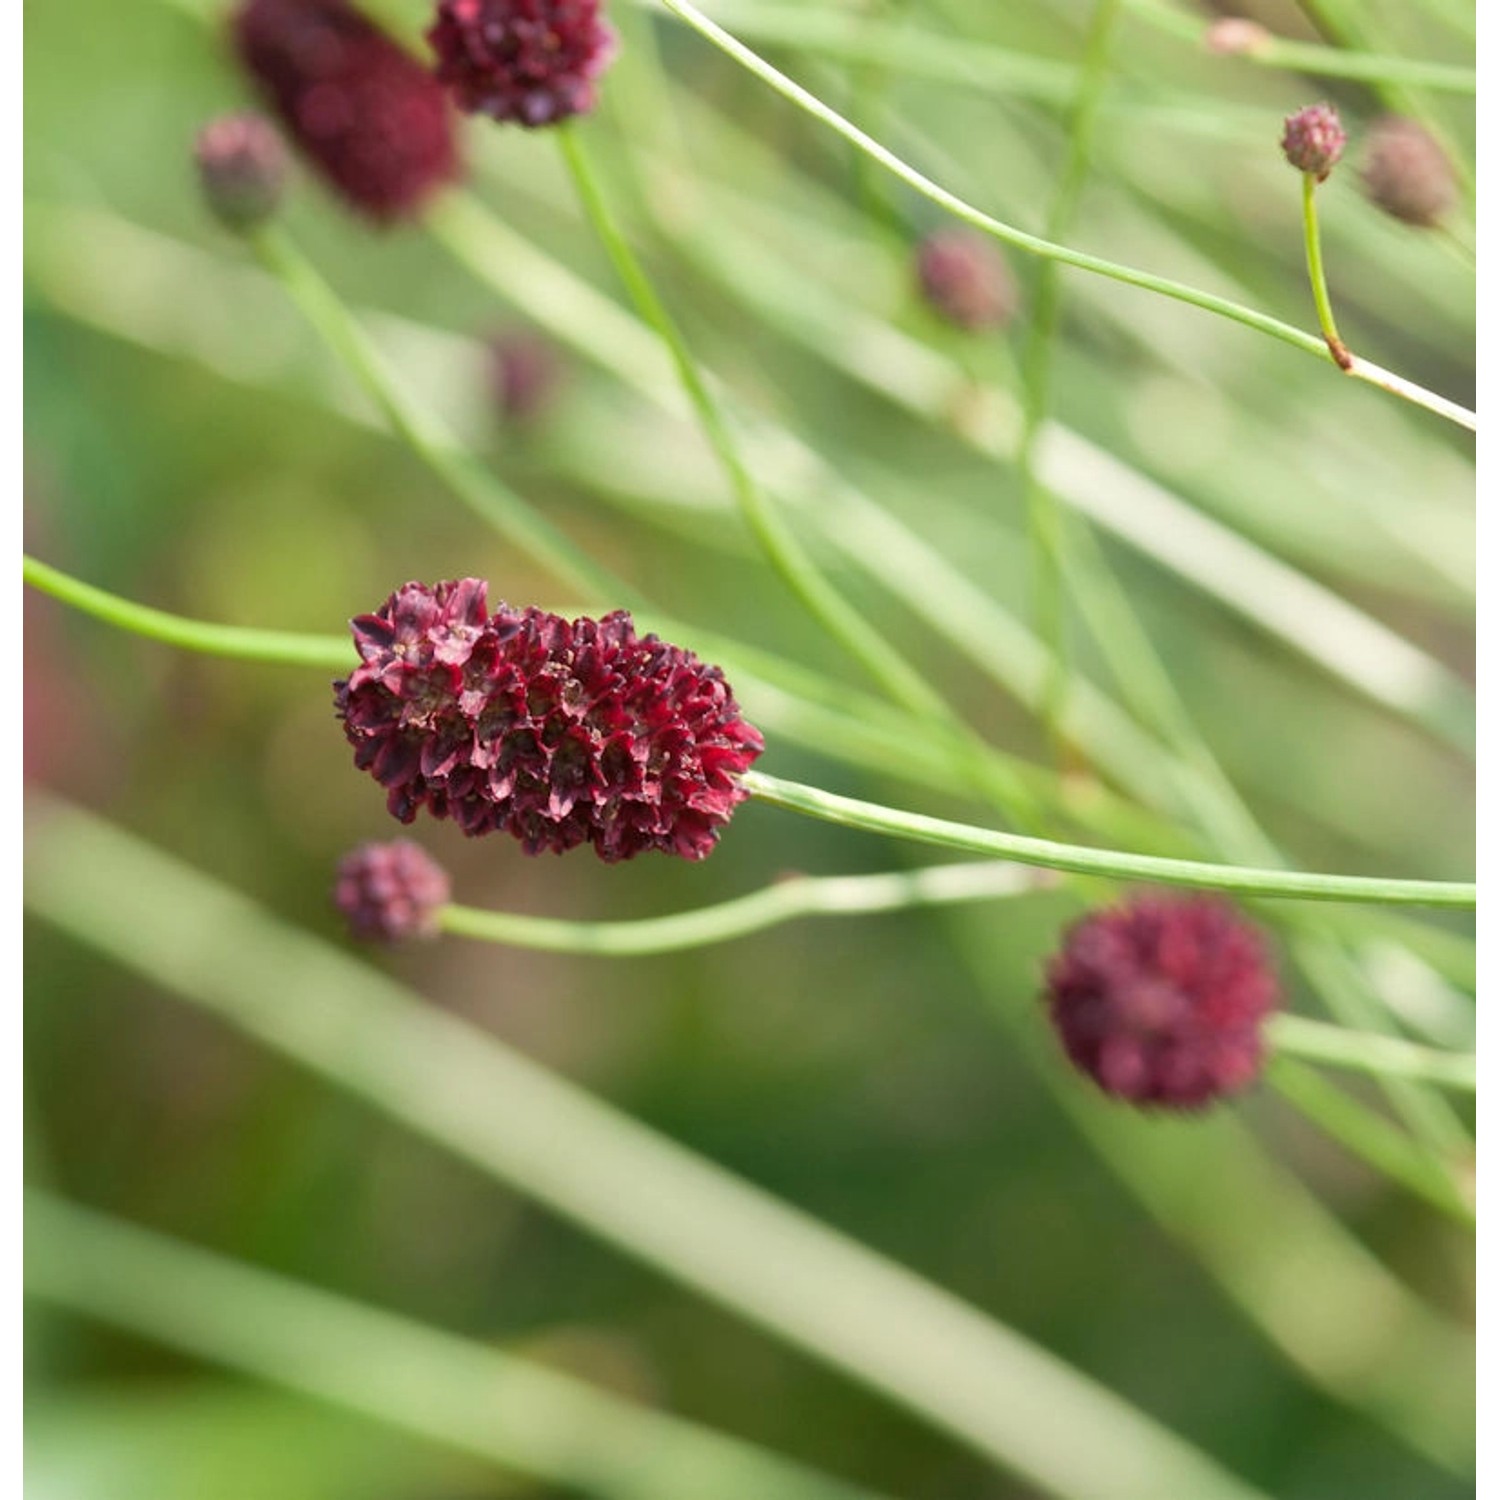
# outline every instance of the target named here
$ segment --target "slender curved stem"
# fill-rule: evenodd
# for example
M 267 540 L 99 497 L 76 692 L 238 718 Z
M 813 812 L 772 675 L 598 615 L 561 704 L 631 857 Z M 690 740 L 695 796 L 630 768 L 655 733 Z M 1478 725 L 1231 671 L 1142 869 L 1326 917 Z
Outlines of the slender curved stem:
M 439 913 L 440 928 L 447 933 L 516 947 L 601 956 L 642 956 L 702 947 L 728 941 L 802 917 L 850 915 L 1020 896 L 1048 885 L 1046 877 L 1012 864 L 974 863 L 864 876 L 830 877 L 795 876 L 729 901 L 667 916 L 637 920 L 594 922 L 545 918 L 449 905 Z
M 925 197 L 976 228 L 1018 249 L 1180 301 L 1246 326 L 1320 358 L 1330 358 L 1323 340 L 1269 315 L 1174 280 L 1072 249 L 1025 232 L 988 215 L 933 181 L 861 130 L 716 24 L 686 0 L 660 0 L 665 7 L 783 97 L 848 140 Z M 1462 425 L 1473 426 L 1474 414 L 1405 381 L 1400 387 L 1382 387 Z
M 861 801 L 749 770 L 740 779 L 751 795 L 778 807 L 829 822 L 908 840 L 1077 873 L 1130 881 L 1172 884 L 1256 896 L 1473 909 L 1477 901 L 1473 883 L 1360 877 L 1204 863 L 1069 845 L 966 825 Z
M 1058 760 L 1062 761 L 1064 715 L 1068 687 L 1063 516 L 1051 487 L 1041 483 L 1036 471 L 1036 450 L 1049 408 L 1053 350 L 1060 312 L 1060 267 L 1055 260 L 1043 261 L 1035 288 L 1032 316 L 1020 362 L 1024 389 L 1023 423 L 1017 458 L 1030 547 L 1035 632 L 1049 659 L 1041 700 L 1041 715 Z M 1089 167 L 1098 106 L 1107 74 L 1110 43 L 1118 13 L 1119 0 L 1097 0 L 1090 22 L 1070 116 L 1067 161 L 1047 212 L 1045 236 L 1059 242 L 1070 235 Z
M 635 591 L 601 566 L 467 453 L 441 426 L 406 395 L 344 303 L 279 226 L 266 225 L 250 236 L 250 244 L 264 268 L 280 281 L 313 328 L 348 369 L 391 426 L 434 473 L 484 521 L 524 550 L 563 584 L 593 602 L 620 606 L 635 603 Z
M 704 433 L 724 471 L 741 514 L 777 574 L 810 613 L 895 701 L 920 714 L 949 715 L 945 704 L 928 683 L 827 581 L 750 473 L 721 410 L 681 332 L 608 209 L 585 150 L 570 122 L 557 129 L 563 155 L 585 212 L 641 316 L 650 324 L 666 347 Z
M 56 1307 L 347 1409 L 544 1482 L 612 1500 L 815 1500 L 878 1500 L 873 1492 L 824 1475 L 742 1440 L 617 1397 L 582 1381 L 494 1348 L 151 1232 L 30 1189 L 25 1196 L 26 1295 Z
M 130 633 L 203 654 L 249 661 L 347 671 L 358 663 L 348 638 L 306 635 L 201 622 L 143 606 L 85 583 L 23 554 L 23 581 L 72 607 Z
M 1443 1051 L 1382 1034 L 1354 1031 L 1296 1015 L 1280 1014 L 1268 1021 L 1266 1035 L 1275 1053 L 1376 1076 L 1398 1077 L 1435 1083 L 1458 1092 L 1474 1093 L 1477 1085 L 1476 1058 L 1473 1054 Z
M 1320 328 L 1331 355 L 1341 368 L 1347 371 L 1353 361 L 1337 330 L 1324 272 L 1316 204 L 1317 177 L 1311 173 L 1302 173 L 1302 204 L 1305 250 L 1310 283 Z

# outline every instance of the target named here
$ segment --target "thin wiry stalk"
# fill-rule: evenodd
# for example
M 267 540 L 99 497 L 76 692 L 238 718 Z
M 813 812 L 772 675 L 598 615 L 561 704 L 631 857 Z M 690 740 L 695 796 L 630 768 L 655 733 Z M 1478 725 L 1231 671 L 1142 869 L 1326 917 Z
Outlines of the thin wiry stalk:
M 956 823 L 849 798 L 751 770 L 740 779 L 752 796 L 789 811 L 840 825 L 895 837 L 1075 873 L 1121 880 L 1174 884 L 1251 896 L 1416 905 L 1472 910 L 1476 899 L 1473 883 L 1347 876 L 1213 864 L 1073 846 Z

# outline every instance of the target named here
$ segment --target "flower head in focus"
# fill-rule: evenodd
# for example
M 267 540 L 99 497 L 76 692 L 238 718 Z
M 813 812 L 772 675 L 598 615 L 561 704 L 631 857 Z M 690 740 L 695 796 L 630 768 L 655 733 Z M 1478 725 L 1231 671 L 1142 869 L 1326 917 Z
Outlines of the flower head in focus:
M 1327 103 L 1308 105 L 1285 119 L 1281 147 L 1288 162 L 1296 169 L 1321 181 L 1326 178 L 1343 153 L 1347 138 L 1337 111 Z
M 615 31 L 601 18 L 599 0 L 439 0 L 436 19 L 426 35 L 437 56 L 436 77 L 449 88 L 461 110 L 532 128 L 549 125 L 595 108 L 598 81 L 618 48 Z
M 346 0 L 242 0 L 231 22 L 235 52 L 295 144 L 321 177 L 357 212 L 385 225 L 414 217 L 436 190 L 461 175 L 454 123 L 443 89 L 420 64 Z
M 637 633 L 627 612 L 571 621 L 535 608 L 486 610 L 486 584 L 469 578 L 432 587 L 412 582 L 397 590 L 378 611 L 352 621 L 361 666 L 335 688 L 336 705 L 359 766 L 387 788 L 388 809 L 404 823 L 421 811 L 453 820 L 470 836 L 502 830 L 520 840 L 528 853 L 561 852 L 587 842 L 610 863 L 654 849 L 693 859 L 704 858 L 745 793 L 736 779 L 763 750 L 763 738 L 743 718 L 723 674 L 683 649 Z
M 450 899 L 450 881 L 445 871 L 420 846 L 406 839 L 362 844 L 340 860 L 334 891 L 334 904 L 343 913 L 354 936 L 366 941 L 395 942 L 417 937 L 432 937 L 437 931 L 437 913 Z
M 1262 1023 L 1278 1003 L 1279 987 L 1259 933 L 1226 902 L 1208 896 L 1136 895 L 1118 906 L 1093 912 L 1071 927 L 1046 970 L 1046 998 L 1052 1023 L 1070 1060 L 1109 1094 L 1144 1107 L 1195 1109 L 1248 1087 L 1258 1075 L 1263 1060 Z

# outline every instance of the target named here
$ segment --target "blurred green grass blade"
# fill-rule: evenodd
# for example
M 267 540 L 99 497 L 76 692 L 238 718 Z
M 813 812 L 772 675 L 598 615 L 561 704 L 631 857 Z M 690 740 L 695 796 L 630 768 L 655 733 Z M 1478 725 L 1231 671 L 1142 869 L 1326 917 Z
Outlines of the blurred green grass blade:
M 1430 1308 L 1399 1281 L 1294 1173 L 1268 1154 L 1234 1110 L 1221 1110 L 1184 1128 L 1133 1113 L 1080 1087 L 1042 1029 L 995 976 L 1005 972 L 994 926 L 954 910 L 944 920 L 979 987 L 1062 1111 L 1118 1180 L 1199 1264 L 1269 1343 L 1319 1389 L 1365 1414 L 1447 1469 L 1464 1474 L 1473 1463 L 1473 1336 Z
M 1273 37 L 1236 55 L 1237 59 L 1254 64 L 1327 78 L 1345 78 L 1372 83 L 1400 83 L 1415 87 L 1472 95 L 1478 85 L 1474 69 L 1394 55 L 1383 55 Z M 1127 8 L 1141 20 L 1184 41 L 1201 47 L 1208 23 L 1202 17 L 1157 0 L 1123 0 Z
M 898 1402 L 1002 1467 L 1067 1500 L 1138 1500 L 1146 1494 L 1184 1494 L 1199 1500 L 1248 1500 L 1259 1493 L 1108 1391 L 1019 1336 L 911 1273 L 689 1153 L 549 1074 L 475 1028 L 428 1005 L 376 971 L 263 913 L 250 902 L 105 823 L 56 803 L 35 803 L 29 819 L 28 902 L 47 921 L 305 1065 L 486 1172 Z
M 1215 520 L 1060 422 L 1048 422 L 1039 455 L 1040 474 L 1062 500 L 1351 687 L 1465 749 L 1473 740 L 1473 707 L 1461 684 L 1440 663 L 1320 583 Z M 803 273 L 761 234 L 754 241 L 712 230 L 735 211 L 734 196 L 695 177 L 689 182 L 660 163 L 652 169 L 663 196 L 675 204 L 670 240 L 688 259 L 785 337 L 911 412 L 947 429 L 981 453 L 1009 462 L 1015 456 L 1021 429 L 1020 405 L 1012 394 L 992 384 L 979 387 L 949 358 L 865 312 L 814 276 Z M 687 209 L 700 196 L 705 212 Z
M 820 1475 L 757 1447 L 608 1395 L 582 1382 L 444 1331 L 281 1277 L 33 1191 L 26 1195 L 26 1291 L 52 1305 L 334 1404 L 516 1471 L 609 1500 L 700 1500 L 707 1495 L 744 1500 L 876 1500 L 873 1492 Z
M 1415 1146 L 1410 1135 L 1345 1092 L 1338 1084 L 1299 1060 L 1282 1055 L 1271 1058 L 1266 1077 L 1279 1094 L 1322 1131 L 1372 1167 L 1467 1226 L 1475 1224 L 1475 1208 L 1471 1185 L 1460 1184 L 1454 1176 L 1434 1180 L 1429 1162 Z M 1472 1155 L 1468 1164 L 1472 1174 Z
M 374 1421 L 280 1389 L 237 1379 L 201 1378 L 151 1381 L 144 1390 L 135 1382 L 69 1384 L 62 1395 L 37 1389 L 29 1395 L 25 1416 L 25 1479 L 32 1500 L 252 1500 L 369 1500 L 376 1494 L 417 1496 L 422 1493 L 467 1493 L 482 1480 L 489 1500 L 517 1492 L 489 1461 L 476 1461 Z M 38 1313 L 52 1319 L 53 1311 L 37 1303 Z

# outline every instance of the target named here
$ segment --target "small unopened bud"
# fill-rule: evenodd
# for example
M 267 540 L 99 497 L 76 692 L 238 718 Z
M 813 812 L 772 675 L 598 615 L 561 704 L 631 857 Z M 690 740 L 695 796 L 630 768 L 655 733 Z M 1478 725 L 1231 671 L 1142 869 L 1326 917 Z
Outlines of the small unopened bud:
M 1320 103 L 1305 107 L 1286 118 L 1281 146 L 1287 160 L 1293 167 L 1322 181 L 1341 157 L 1347 138 L 1336 110 L 1330 104 Z
M 449 901 L 450 885 L 446 872 L 418 845 L 405 839 L 387 842 L 363 844 L 345 856 L 339 864 L 333 902 L 345 917 L 354 936 L 367 942 L 393 942 L 436 935 L 438 911 Z
M 247 231 L 266 221 L 278 209 L 287 176 L 287 154 L 274 128 L 259 115 L 249 113 L 222 117 L 205 126 L 196 140 L 195 155 L 206 201 L 218 220 L 234 231 Z
M 1400 116 L 1387 116 L 1375 124 L 1369 136 L 1362 166 L 1362 179 L 1367 196 L 1383 211 L 1408 224 L 1428 228 L 1437 226 L 1458 203 L 1458 188 L 1452 165 L 1440 144 L 1416 121 Z
M 963 228 L 934 231 L 923 239 L 916 252 L 916 276 L 925 301 L 942 317 L 963 330 L 976 331 L 1001 327 L 1009 322 L 1017 310 L 1018 296 L 1014 280 L 1001 253 L 988 238 Z
M 503 420 L 510 425 L 523 426 L 532 422 L 542 414 L 556 391 L 562 376 L 562 365 L 556 346 L 538 334 L 522 331 L 513 331 L 498 336 L 491 343 L 491 383 L 496 405 Z
M 1273 39 L 1271 32 L 1258 22 L 1243 17 L 1222 17 L 1210 24 L 1203 35 L 1203 47 L 1210 53 L 1223 56 L 1243 56 L 1252 55 L 1265 49 Z

